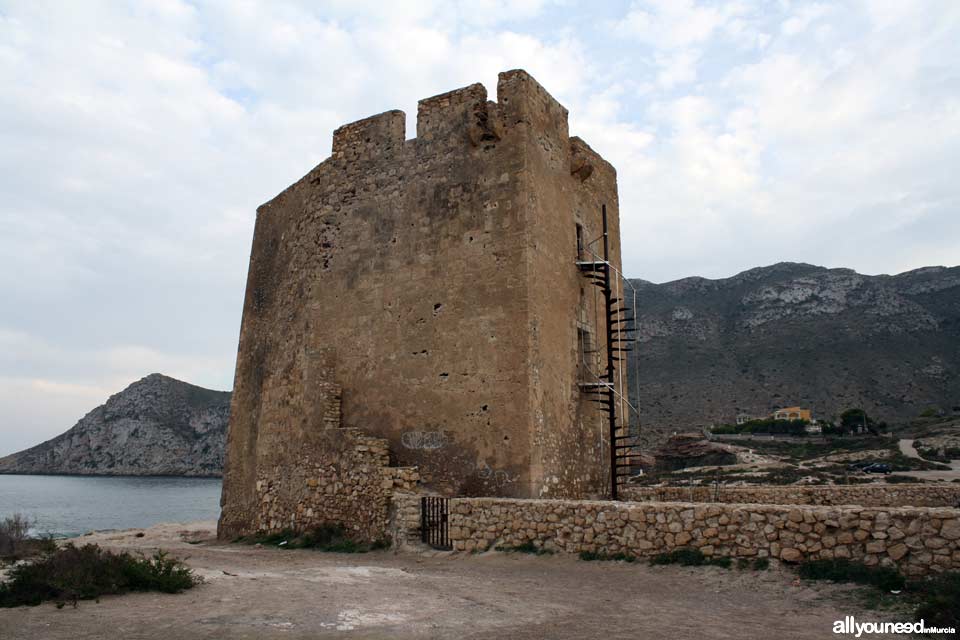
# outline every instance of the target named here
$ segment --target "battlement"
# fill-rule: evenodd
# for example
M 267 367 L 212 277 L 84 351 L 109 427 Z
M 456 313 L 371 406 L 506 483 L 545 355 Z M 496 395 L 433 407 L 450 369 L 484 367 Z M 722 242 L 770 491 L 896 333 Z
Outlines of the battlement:
M 351 160 L 371 154 L 383 154 L 401 150 L 405 140 L 405 112 L 398 110 L 392 110 L 344 125 L 335 130 L 333 136 L 332 155 L 337 158 Z
M 513 129 L 523 126 L 534 130 L 540 139 L 550 141 L 545 148 L 564 147 L 568 138 L 568 111 L 524 70 L 512 70 L 498 74 L 498 102 L 488 101 L 486 87 L 478 83 L 423 99 L 418 102 L 415 147 L 420 151 L 443 148 L 466 143 L 476 146 L 497 142 Z M 333 134 L 332 158 L 350 161 L 397 153 L 404 148 L 405 116 L 403 111 L 393 110 L 338 127 Z

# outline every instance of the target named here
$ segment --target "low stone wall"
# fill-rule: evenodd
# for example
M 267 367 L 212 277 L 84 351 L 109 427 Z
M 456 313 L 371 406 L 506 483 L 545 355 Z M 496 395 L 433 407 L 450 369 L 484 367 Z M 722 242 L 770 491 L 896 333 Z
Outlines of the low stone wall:
M 850 485 L 727 486 L 665 487 L 629 487 L 622 490 L 623 498 L 632 501 L 658 501 L 715 502 L 745 504 L 845 505 L 855 505 L 875 507 L 957 507 L 960 503 L 960 484 L 952 483 L 918 484 L 872 484 Z
M 944 508 L 879 508 L 724 504 L 599 502 L 554 500 L 519 500 L 488 498 L 455 498 L 450 501 L 449 536 L 456 551 L 484 550 L 496 546 L 517 546 L 530 542 L 539 547 L 567 553 L 589 552 L 649 556 L 682 547 L 699 548 L 707 556 L 770 557 L 790 562 L 823 558 L 847 558 L 870 565 L 894 566 L 910 576 L 960 568 L 960 510 Z

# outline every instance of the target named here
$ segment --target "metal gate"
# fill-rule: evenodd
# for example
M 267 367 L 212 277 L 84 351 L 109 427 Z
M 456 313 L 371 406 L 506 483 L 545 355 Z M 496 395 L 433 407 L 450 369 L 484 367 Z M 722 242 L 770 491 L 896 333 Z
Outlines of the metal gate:
M 448 520 L 448 513 L 449 499 L 441 497 L 421 497 L 421 537 L 423 542 L 436 549 L 451 550 L 452 546 L 449 539 Z

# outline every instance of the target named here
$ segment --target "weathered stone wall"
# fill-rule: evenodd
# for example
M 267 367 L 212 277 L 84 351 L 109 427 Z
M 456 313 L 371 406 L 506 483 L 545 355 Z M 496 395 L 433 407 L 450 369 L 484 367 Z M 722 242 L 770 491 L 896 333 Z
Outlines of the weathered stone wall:
M 323 352 L 311 354 L 309 370 L 314 376 L 309 385 L 291 385 L 273 389 L 264 412 L 251 465 L 231 467 L 233 473 L 249 468 L 256 474 L 250 485 L 238 483 L 236 475 L 230 486 L 224 485 L 223 507 L 217 533 L 224 538 L 290 529 L 301 531 L 328 524 L 341 524 L 354 539 L 371 541 L 386 537 L 391 497 L 394 491 L 413 491 L 420 479 L 416 468 L 390 466 L 389 445 L 385 439 L 367 435 L 356 429 L 341 427 L 341 388 L 324 380 L 328 375 Z M 291 406 L 306 407 L 306 411 L 290 411 Z M 305 387 L 311 390 L 308 399 L 302 394 Z
M 416 139 L 405 140 L 405 114 L 395 110 L 343 126 L 335 131 L 331 156 L 258 210 L 243 313 L 225 465 L 221 528 L 224 534 L 250 525 L 260 499 L 255 483 L 281 480 L 324 427 L 322 406 L 328 384 L 342 386 L 342 425 L 387 440 L 393 465 L 417 467 L 427 489 L 446 495 L 589 496 L 605 492 L 606 461 L 598 404 L 580 403 L 576 375 L 578 326 L 597 337 L 605 328 L 577 266 L 576 225 L 581 223 L 589 240 L 599 236 L 601 203 L 608 206 L 612 263 L 620 269 L 615 171 L 581 141 L 568 135 L 566 110 L 524 71 L 500 73 L 496 103 L 479 84 L 419 101 Z
M 394 548 L 400 550 L 421 548 L 421 494 L 397 490 L 392 497 L 390 513 L 390 523 L 388 529 L 389 538 L 393 544 Z
M 672 503 L 648 503 L 480 498 L 462 498 L 450 500 L 450 537 L 456 551 L 484 550 L 498 545 L 515 546 L 530 542 L 539 547 L 569 553 L 590 552 L 647 556 L 682 547 L 694 547 L 711 556 L 750 557 L 771 557 L 790 562 L 822 558 L 847 558 L 870 565 L 895 566 L 911 576 L 960 568 L 960 510 L 944 508 L 886 508 Z
M 395 490 L 412 490 L 420 477 L 415 468 L 389 466 L 388 444 L 384 439 L 367 436 L 352 428 L 326 430 L 322 446 L 313 446 L 287 458 L 278 466 L 260 468 L 256 488 L 259 506 L 256 522 L 249 532 L 276 532 L 286 529 L 301 531 L 332 523 L 341 524 L 354 539 L 370 541 L 386 538 L 390 501 Z
M 666 487 L 629 487 L 623 490 L 623 498 L 633 501 L 670 501 L 816 505 L 855 505 L 877 507 L 907 506 L 952 507 L 960 506 L 960 485 L 944 483 L 886 484 L 787 486 L 728 486 Z

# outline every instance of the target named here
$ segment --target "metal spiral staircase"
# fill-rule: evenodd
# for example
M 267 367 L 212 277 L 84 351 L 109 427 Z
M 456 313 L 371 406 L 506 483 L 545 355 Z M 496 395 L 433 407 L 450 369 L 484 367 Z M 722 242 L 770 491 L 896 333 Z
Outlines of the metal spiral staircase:
M 631 304 L 627 306 L 623 285 L 625 281 L 620 272 L 609 262 L 609 245 L 606 206 L 602 205 L 602 255 L 597 255 L 585 247 L 578 247 L 580 254 L 576 263 L 579 270 L 588 282 L 598 288 L 602 298 L 606 342 L 602 351 L 606 359 L 601 372 L 594 372 L 587 366 L 579 384 L 582 393 L 603 407 L 607 414 L 610 462 L 611 498 L 617 499 L 619 490 L 633 473 L 634 459 L 640 454 L 639 429 L 639 412 L 628 400 L 625 365 L 616 363 L 625 363 L 634 343 L 634 314 L 636 295 L 634 290 Z

